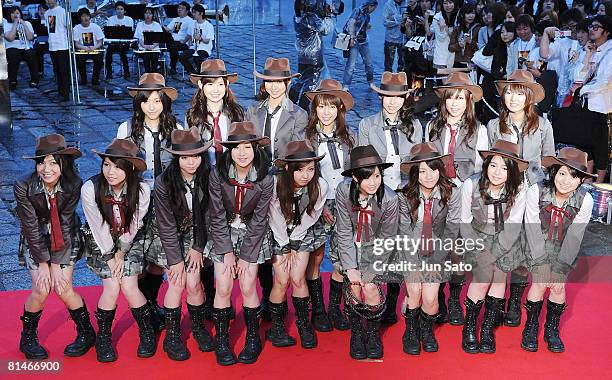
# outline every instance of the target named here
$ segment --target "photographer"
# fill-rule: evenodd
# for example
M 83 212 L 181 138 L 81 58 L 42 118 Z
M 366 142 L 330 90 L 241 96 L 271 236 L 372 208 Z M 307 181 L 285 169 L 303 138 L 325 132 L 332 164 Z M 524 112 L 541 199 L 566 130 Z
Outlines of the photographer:
M 402 16 L 400 7 L 404 0 L 388 0 L 383 11 L 383 24 L 385 28 L 384 57 L 384 65 L 385 71 L 392 72 L 396 53 L 397 50 L 398 62 L 398 72 L 403 68 L 403 56 L 402 52 L 403 38 L 400 28 L 402 24 Z M 417 1 L 412 0 L 413 4 Z

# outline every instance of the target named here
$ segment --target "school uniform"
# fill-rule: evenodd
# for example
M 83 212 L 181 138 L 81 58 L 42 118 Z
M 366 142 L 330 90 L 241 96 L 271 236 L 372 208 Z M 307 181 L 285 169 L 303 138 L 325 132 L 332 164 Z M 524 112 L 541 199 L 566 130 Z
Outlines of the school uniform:
M 201 126 L 197 126 L 200 130 L 203 141 L 208 141 L 214 138 L 214 132 L 215 126 L 218 126 L 220 133 L 220 141 L 226 141 L 229 128 L 232 122 L 226 112 L 220 111 L 222 112 L 210 113 L 207 116 L 207 121 L 213 130 L 211 131 Z M 211 166 L 216 166 L 217 159 L 227 148 L 220 144 L 214 144 L 207 150 L 209 162 Z M 188 124 L 186 117 L 185 119 L 185 125 L 189 128 L 194 126 Z

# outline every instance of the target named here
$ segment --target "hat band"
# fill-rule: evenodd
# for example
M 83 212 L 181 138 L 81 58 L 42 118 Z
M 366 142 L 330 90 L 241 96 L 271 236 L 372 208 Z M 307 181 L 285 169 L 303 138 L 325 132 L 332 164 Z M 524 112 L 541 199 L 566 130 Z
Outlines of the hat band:
M 437 158 L 439 158 L 442 156 L 436 151 L 434 152 L 428 152 L 420 154 L 415 155 L 410 161 L 418 161 L 429 160 Z
M 237 142 L 244 141 L 253 140 L 258 138 L 258 136 L 253 134 L 236 134 L 234 135 L 229 135 L 227 139 L 228 141 L 233 142 Z
M 199 75 L 206 76 L 227 76 L 228 74 L 229 73 L 225 70 L 208 70 L 206 71 L 201 71 L 203 72 Z
M 473 85 L 469 83 L 455 82 L 449 82 L 451 83 L 447 83 L 440 87 L 466 87 L 473 86 Z
M 198 149 L 204 146 L 203 140 L 199 140 L 199 141 L 192 143 L 187 143 L 177 144 L 173 143 L 172 146 L 172 150 L 175 151 L 186 151 L 191 150 Z
M 584 172 L 588 172 L 587 170 L 587 166 L 579 163 L 575 161 L 559 157 L 557 157 L 558 160 L 567 164 L 567 165 Z
M 116 149 L 110 148 L 108 149 L 106 149 L 104 155 L 117 156 L 122 156 L 128 158 L 137 158 L 136 156 L 125 151 L 120 149 Z
M 406 85 L 397 85 L 385 84 L 381 84 L 380 87 L 381 90 L 388 91 L 409 91 L 410 88 Z
M 67 148 L 65 146 L 61 146 L 59 147 L 53 147 L 46 149 L 38 149 L 35 151 L 35 155 L 38 156 L 45 156 L 50 155 L 63 150 Z
M 278 77 L 287 77 L 291 76 L 291 72 L 288 70 L 265 70 L 264 69 L 263 74 L 267 76 Z
M 317 158 L 316 153 L 313 151 L 307 151 L 303 152 L 297 152 L 286 156 L 285 159 L 286 160 L 308 159 L 312 159 Z
M 351 161 L 351 169 L 355 169 L 360 167 L 371 166 L 375 166 L 379 165 L 384 164 L 380 158 L 371 156 L 369 157 L 359 158 Z
M 154 83 L 156 84 L 150 84 L 142 83 L 144 84 L 139 84 L 138 89 L 141 90 L 147 90 L 153 88 L 158 89 L 162 89 L 166 87 L 165 85 Z
M 495 152 L 497 152 L 514 157 L 518 159 L 520 159 L 520 157 L 514 152 L 498 148 L 491 148 L 490 151 Z

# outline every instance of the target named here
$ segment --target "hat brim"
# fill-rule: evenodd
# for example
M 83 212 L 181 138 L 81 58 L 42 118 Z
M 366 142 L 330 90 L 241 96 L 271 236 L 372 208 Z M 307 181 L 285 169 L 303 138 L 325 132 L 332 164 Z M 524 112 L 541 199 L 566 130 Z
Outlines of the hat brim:
M 190 74 L 190 79 L 191 83 L 197 86 L 201 79 L 206 78 L 226 78 L 230 84 L 234 83 L 236 82 L 238 78 L 238 74 L 236 73 L 227 73 L 229 74 L 221 75 L 210 75 L 194 74 Z
M 434 91 L 438 97 L 438 98 L 442 98 L 442 95 L 445 89 L 462 89 L 466 90 L 470 92 L 474 101 L 477 102 L 481 100 L 483 95 L 483 91 L 481 87 L 477 85 L 443 85 L 434 87 Z
M 506 80 L 496 80 L 495 83 L 498 94 L 502 96 L 505 87 L 512 84 L 521 85 L 530 88 L 534 94 L 534 103 L 538 103 L 542 101 L 545 97 L 545 92 L 543 88 L 539 83 L 535 82 L 512 81 Z
M 412 92 L 414 89 L 410 89 L 403 91 L 393 91 L 383 90 L 377 86 L 373 83 L 371 83 L 370 86 L 372 90 L 381 95 L 388 96 L 403 96 L 408 94 Z
M 352 176 L 352 172 L 355 170 L 362 168 L 370 167 L 374 167 L 375 166 L 381 168 L 381 170 L 384 170 L 388 168 L 393 166 L 393 164 L 391 163 L 381 163 L 374 164 L 360 165 L 346 170 L 341 173 L 342 176 L 348 177 Z
M 442 155 L 435 157 L 418 160 L 410 161 L 408 161 L 400 164 L 400 171 L 405 174 L 408 174 L 412 166 L 419 164 L 422 162 L 427 162 L 439 159 L 443 161 L 445 167 L 452 158 L 450 154 L 444 154 L 446 155 Z
M 270 138 L 266 136 L 262 136 L 264 137 L 253 138 L 255 139 L 249 139 L 234 141 L 221 141 L 220 144 L 228 148 L 233 146 L 238 145 L 241 143 L 253 142 L 257 142 L 259 146 L 266 146 L 270 145 Z
M 325 157 L 325 153 L 322 154 L 322 155 L 314 157 L 307 158 L 293 159 L 279 158 L 274 161 L 274 165 L 280 168 L 284 167 L 286 164 L 291 163 L 304 162 L 308 162 L 312 161 L 317 162 L 324 158 Z
M 92 149 L 92 152 L 98 155 L 103 159 L 107 157 L 114 158 L 119 158 L 127 160 L 131 162 L 134 166 L 137 171 L 146 171 L 147 167 L 146 162 L 142 159 L 138 157 L 119 155 L 107 154 L 103 152 L 99 152 L 95 149 Z
M 203 146 L 199 148 L 181 151 L 177 151 L 170 148 L 162 147 L 162 149 L 174 155 L 181 156 L 190 156 L 197 155 L 208 150 L 212 146 L 214 142 L 213 140 L 208 140 L 210 141 L 205 142 Z
M 178 97 L 178 93 L 176 89 L 171 87 L 128 87 L 128 92 L 131 97 L 134 97 L 140 91 L 160 91 L 165 93 L 171 100 L 171 101 L 175 101 Z
M 562 166 L 566 166 L 571 168 L 587 176 L 592 178 L 596 178 L 598 174 L 592 174 L 585 171 L 579 168 L 572 164 L 562 160 L 555 156 L 544 156 L 542 159 L 542 166 L 547 168 L 553 165 L 558 164 Z
M 325 94 L 332 95 L 340 98 L 344 106 L 347 111 L 353 108 L 354 104 L 354 100 L 352 96 L 349 92 L 341 90 L 317 90 L 313 91 L 309 91 L 305 93 L 305 94 L 310 101 L 312 101 L 316 95 Z
M 301 77 L 301 73 L 293 73 L 288 76 L 271 76 L 260 73 L 256 71 L 254 71 L 254 76 L 261 79 L 271 81 L 276 81 L 290 79 Z
M 74 160 L 82 156 L 82 152 L 77 148 L 73 147 L 68 147 L 61 150 L 54 152 L 41 155 L 29 156 L 22 156 L 23 159 L 36 159 L 45 157 L 49 155 L 68 155 L 73 156 Z
M 482 150 L 484 151 L 479 151 L 479 153 L 484 161 L 488 156 L 500 156 L 514 160 L 517 164 L 518 168 L 520 172 L 524 172 L 529 166 L 529 161 L 524 160 L 508 154 L 502 152 L 489 150 Z

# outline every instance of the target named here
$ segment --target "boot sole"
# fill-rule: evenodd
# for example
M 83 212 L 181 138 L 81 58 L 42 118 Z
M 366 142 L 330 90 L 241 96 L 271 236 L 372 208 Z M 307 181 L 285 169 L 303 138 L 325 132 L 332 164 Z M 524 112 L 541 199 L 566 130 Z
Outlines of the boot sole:
M 368 358 L 367 355 L 363 354 L 365 355 L 354 355 L 352 352 L 350 355 L 352 359 L 359 360 L 364 360 Z
M 423 351 L 429 353 L 433 353 L 438 352 L 438 348 L 432 349 L 427 349 L 423 348 Z
M 370 359 L 379 359 L 383 358 L 384 355 L 382 354 L 378 355 L 367 355 L 367 358 Z
M 531 352 L 536 352 L 538 351 L 538 347 L 532 348 L 534 347 L 529 347 L 521 343 L 521 348 L 526 351 Z
M 469 349 L 465 347 L 462 346 L 462 350 L 466 353 L 471 354 L 476 354 L 480 353 L 480 350 L 477 348 L 473 349 Z
M 317 348 L 317 343 L 316 343 L 312 345 L 306 345 L 302 343 L 301 342 L 301 347 L 305 349 L 312 349 Z
M 48 358 L 49 357 L 48 354 L 42 355 L 29 355 L 25 353 L 24 354 L 26 358 L 26 359 L 31 360 L 44 360 Z M 24 352 L 22 351 L 21 351 L 22 353 Z
M 228 366 L 233 365 L 237 363 L 237 360 L 231 360 L 233 361 L 223 362 L 217 361 L 217 364 L 221 366 Z
M 410 355 L 420 355 L 420 350 L 409 350 L 403 349 L 403 352 Z
M 148 353 L 140 354 L 142 353 L 137 353 L 137 357 L 142 358 L 149 358 L 154 356 L 156 352 L 156 351 L 151 352 L 153 353 Z
M 258 360 L 259 354 L 256 358 L 248 360 L 246 360 L 238 358 L 237 361 L 238 363 L 247 364 L 253 364 Z
M 564 353 L 565 350 L 563 349 L 552 349 L 549 347 L 548 346 L 548 350 L 553 353 Z
M 88 348 L 84 351 L 82 352 L 72 353 L 68 353 L 64 351 L 64 355 L 68 357 L 80 357 L 86 354 L 90 349 L 94 347 L 93 344 L 92 346 Z
M 481 353 L 488 354 L 492 354 L 496 352 L 496 350 L 494 349 L 479 349 L 480 354 Z
M 103 359 L 97 358 L 97 361 L 101 363 L 106 363 L 115 362 L 117 360 L 116 356 L 115 358 L 105 359 Z

